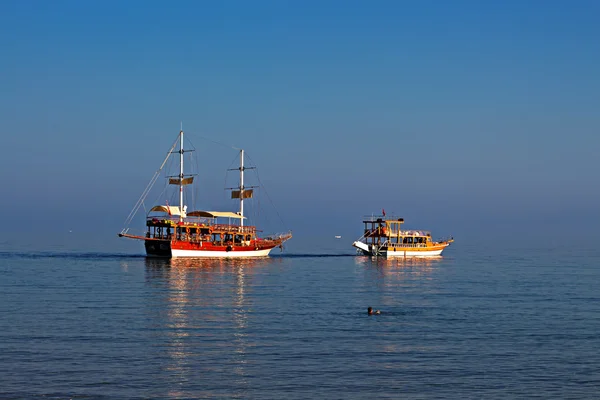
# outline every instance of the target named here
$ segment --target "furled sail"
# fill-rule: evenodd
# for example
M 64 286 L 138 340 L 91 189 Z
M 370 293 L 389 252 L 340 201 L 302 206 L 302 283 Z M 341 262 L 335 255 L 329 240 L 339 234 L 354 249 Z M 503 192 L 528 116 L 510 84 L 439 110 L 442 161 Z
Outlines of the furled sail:
M 181 178 L 176 177 L 174 178 L 169 178 L 169 184 L 176 185 L 188 185 L 193 183 L 193 181 L 194 177 L 189 177 L 181 179 Z
M 233 190 L 231 194 L 231 198 L 233 199 L 237 199 L 241 198 L 245 199 L 254 197 L 253 196 L 253 190 L 251 189 L 247 189 L 249 190 Z

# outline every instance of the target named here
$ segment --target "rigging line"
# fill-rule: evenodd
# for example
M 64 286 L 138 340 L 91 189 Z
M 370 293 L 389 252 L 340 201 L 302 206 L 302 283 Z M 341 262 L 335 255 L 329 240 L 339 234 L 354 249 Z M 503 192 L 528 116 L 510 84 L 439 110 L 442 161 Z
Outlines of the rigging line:
M 177 144 L 177 140 L 175 140 L 172 147 L 167 153 L 167 155 L 163 161 L 160 167 L 154 174 L 154 175 L 142 193 L 136 204 L 131 212 L 128 217 L 126 224 L 129 224 L 146 198 L 160 175 L 160 171 L 163 169 L 173 150 Z
M 159 176 L 159 172 L 157 171 L 152 178 L 136 203 L 125 221 L 125 227 L 127 227 L 131 222 L 131 221 L 137 212 L 139 208 L 143 203 L 145 198 L 148 194 L 151 188 L 154 184 Z
M 163 185 L 163 189 L 160 193 L 156 198 L 154 202 L 154 204 L 158 204 L 162 203 L 162 200 L 160 200 L 163 195 L 166 191 L 168 186 L 168 183 L 165 183 L 164 187 Z M 172 202 L 173 201 L 172 197 L 171 199 L 168 199 Z
M 163 202 L 160 199 L 160 198 L 165 191 L 167 187 L 167 185 L 166 183 L 163 185 L 163 189 L 161 193 L 156 197 L 152 203 L 155 204 L 160 204 Z M 166 182 L 168 181 L 164 181 Z
M 158 178 L 162 169 L 163 169 L 173 150 L 177 144 L 177 138 L 168 152 L 159 169 L 157 170 L 140 197 L 134 206 L 134 207 L 128 216 L 125 222 L 125 227 L 128 227 L 134 217 L 151 189 Z
M 190 171 L 192 175 L 196 175 L 196 184 L 193 184 L 191 189 L 185 192 L 188 197 L 188 203 L 190 197 L 192 202 L 188 205 L 192 210 L 196 209 L 196 202 L 198 185 L 199 173 L 199 169 L 197 165 L 197 158 L 195 154 L 197 150 L 194 147 L 190 142 L 191 148 L 195 151 L 190 152 L 189 159 L 189 164 L 191 164 Z
M 192 142 L 187 138 L 187 137 L 186 135 L 185 139 L 184 139 L 186 144 L 190 146 L 189 147 L 193 150 L 196 151 L 196 149 Z
M 194 136 L 221 146 L 227 147 L 230 148 L 237 150 L 241 150 L 241 149 L 230 145 L 219 142 L 216 141 L 207 137 L 202 136 L 197 134 L 194 134 Z
M 230 163 L 227 169 L 226 168 L 226 173 L 228 173 L 230 169 L 235 169 L 230 167 L 236 163 L 238 165 L 240 164 L 235 162 L 239 159 L 239 154 L 237 154 Z M 237 149 L 240 150 L 242 149 Z
M 200 175 L 199 160 L 199 155 L 194 155 L 193 158 L 194 160 L 192 165 L 196 166 L 195 167 L 195 172 L 197 175 L 197 179 L 196 183 L 193 187 L 192 194 L 193 198 L 192 203 L 193 201 L 192 209 L 196 209 L 198 204 L 200 203 L 199 198 Z
M 256 176 L 260 186 L 262 187 L 264 192 L 269 200 L 276 213 L 284 227 L 286 227 L 287 226 L 281 217 L 278 211 L 268 193 L 265 186 L 262 183 L 259 176 L 258 169 L 259 168 L 255 168 L 255 170 Z M 252 163 L 252 164 L 256 165 L 256 163 L 252 160 L 250 156 L 247 156 L 248 158 Z
M 225 171 L 224 184 L 224 188 L 227 188 L 227 181 L 229 174 L 230 170 L 232 170 L 231 166 L 235 164 L 238 158 L 237 154 L 230 163 L 228 167 Z M 226 201 L 227 200 L 227 196 L 225 196 Z M 226 190 L 228 189 L 224 189 Z
M 170 185 L 168 176 L 164 178 L 164 183 L 162 191 L 160 192 L 154 201 L 154 204 L 162 204 L 162 202 L 166 199 L 163 199 L 163 195 L 167 192 Z M 176 198 L 178 192 L 173 191 L 171 194 L 171 197 L 165 200 L 171 203 L 170 205 L 176 204 L 175 203 Z M 174 165 L 176 161 L 172 157 L 167 167 L 167 171 L 171 171 L 174 169 L 173 166 Z

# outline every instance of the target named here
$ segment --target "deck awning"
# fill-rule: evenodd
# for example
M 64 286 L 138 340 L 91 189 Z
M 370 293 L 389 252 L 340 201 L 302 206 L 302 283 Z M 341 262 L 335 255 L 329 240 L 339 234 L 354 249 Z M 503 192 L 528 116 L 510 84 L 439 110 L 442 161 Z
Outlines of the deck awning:
M 196 211 L 192 211 L 186 214 L 189 217 L 194 217 L 217 218 L 231 218 L 244 219 L 247 217 L 243 217 L 236 213 L 232 212 L 210 211 L 202 211 L 198 210 Z
M 159 206 L 155 206 L 149 211 L 152 212 L 162 212 L 167 213 L 170 215 L 177 215 L 177 216 L 181 215 L 180 207 L 176 206 L 172 206 L 160 205 Z

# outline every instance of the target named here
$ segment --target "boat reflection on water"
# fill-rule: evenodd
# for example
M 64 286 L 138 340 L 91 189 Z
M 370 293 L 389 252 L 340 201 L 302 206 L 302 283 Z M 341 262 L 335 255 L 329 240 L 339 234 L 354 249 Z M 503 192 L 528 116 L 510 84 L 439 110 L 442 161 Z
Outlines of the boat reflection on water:
M 154 270 L 168 268 L 186 268 L 191 270 L 200 269 L 204 269 L 213 270 L 218 269 L 229 270 L 240 267 L 259 267 L 273 264 L 278 261 L 278 258 L 274 257 L 240 258 L 157 258 L 147 257 L 145 260 L 146 268 Z
M 380 270 L 383 274 L 391 273 L 395 273 L 415 275 L 419 275 L 430 274 L 442 264 L 444 257 L 440 256 L 426 257 L 389 258 L 364 256 L 356 256 L 355 261 L 356 265 L 366 268 L 372 268 Z
M 203 371 L 210 372 L 214 365 L 227 363 L 236 381 L 236 387 L 244 387 L 246 383 L 247 348 L 254 345 L 248 335 L 248 328 L 251 323 L 251 310 L 253 290 L 257 285 L 254 279 L 261 279 L 270 272 L 265 267 L 282 261 L 275 258 L 203 259 L 159 259 L 147 258 L 145 262 L 146 266 L 146 280 L 154 297 L 148 306 L 151 320 L 150 327 L 162 336 L 159 340 L 164 342 L 170 362 L 166 370 L 179 381 L 197 378 Z M 190 393 L 168 392 L 167 397 L 201 397 L 214 395 L 214 393 Z
M 439 289 L 437 282 L 436 273 L 448 259 L 442 257 L 412 258 L 389 258 L 364 256 L 355 258 L 355 264 L 363 275 L 360 282 L 366 292 L 372 292 L 371 300 L 374 306 L 388 313 L 398 313 L 402 314 L 430 306 L 429 296 L 438 293 Z

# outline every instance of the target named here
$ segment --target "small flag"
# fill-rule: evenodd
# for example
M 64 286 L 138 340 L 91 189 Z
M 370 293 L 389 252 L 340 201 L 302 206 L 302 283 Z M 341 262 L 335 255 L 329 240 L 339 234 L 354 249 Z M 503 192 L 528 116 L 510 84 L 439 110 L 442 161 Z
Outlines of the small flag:
M 382 208 L 382 213 L 385 218 L 386 215 L 384 208 L 383 210 Z

